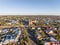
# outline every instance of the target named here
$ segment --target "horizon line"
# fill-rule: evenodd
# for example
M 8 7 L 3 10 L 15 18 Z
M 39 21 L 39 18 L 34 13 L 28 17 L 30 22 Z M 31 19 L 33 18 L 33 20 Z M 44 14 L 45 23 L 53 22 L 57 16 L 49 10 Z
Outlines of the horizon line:
M 41 14 L 35 14 L 37 15 L 33 14 L 26 14 L 28 15 L 24 14 L 25 15 L 21 14 L 22 15 L 18 14 L 20 15 L 16 14 L 17 15 L 13 14 L 3 14 L 5 15 L 0 15 L 1 16 L 60 16 L 60 15 L 57 15 L 53 14 L 55 15 L 51 14 L 52 15 L 48 14 L 50 15 L 44 14 L 45 15 Z

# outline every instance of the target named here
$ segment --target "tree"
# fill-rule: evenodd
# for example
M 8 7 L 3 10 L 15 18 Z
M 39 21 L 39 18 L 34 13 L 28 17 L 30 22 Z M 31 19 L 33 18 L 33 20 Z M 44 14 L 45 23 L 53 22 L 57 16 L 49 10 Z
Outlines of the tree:
M 43 45 L 45 43 L 41 40 L 38 40 L 37 44 L 38 42 L 38 45 Z

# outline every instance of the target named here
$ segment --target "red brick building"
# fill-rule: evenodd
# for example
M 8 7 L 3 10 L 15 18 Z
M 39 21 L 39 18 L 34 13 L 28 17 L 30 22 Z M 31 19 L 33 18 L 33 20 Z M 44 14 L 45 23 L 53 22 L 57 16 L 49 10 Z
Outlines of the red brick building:
M 44 45 L 60 45 L 60 43 L 58 42 L 45 42 Z

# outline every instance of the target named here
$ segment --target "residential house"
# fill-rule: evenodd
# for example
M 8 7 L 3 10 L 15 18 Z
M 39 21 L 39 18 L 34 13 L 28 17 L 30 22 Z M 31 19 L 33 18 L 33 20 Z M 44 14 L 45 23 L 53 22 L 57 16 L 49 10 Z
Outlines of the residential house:
M 48 34 L 53 34 L 55 32 L 53 30 L 47 29 L 46 32 Z
M 32 27 L 32 29 L 35 29 L 35 27 Z
M 35 34 L 36 39 L 41 40 L 42 40 L 42 36 L 37 30 Z
M 14 24 L 18 24 L 18 20 L 7 20 L 6 23 L 8 25 Z
M 53 36 L 56 36 L 57 34 L 53 32 L 55 31 L 51 30 L 46 30 L 46 33 Z
M 2 31 L 3 30 L 0 30 L 0 34 Z
M 51 37 L 50 36 L 50 41 L 53 42 L 57 42 L 57 40 L 55 38 Z
M 40 27 L 37 27 L 37 32 L 42 33 L 43 32 Z

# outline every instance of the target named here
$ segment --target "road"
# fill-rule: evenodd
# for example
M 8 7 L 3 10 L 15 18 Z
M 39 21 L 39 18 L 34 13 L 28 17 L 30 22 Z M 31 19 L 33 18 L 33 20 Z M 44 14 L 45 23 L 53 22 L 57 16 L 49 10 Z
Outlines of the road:
M 37 45 L 37 42 L 35 38 L 30 32 L 28 29 L 27 33 L 28 31 L 28 35 L 31 41 L 31 45 Z

